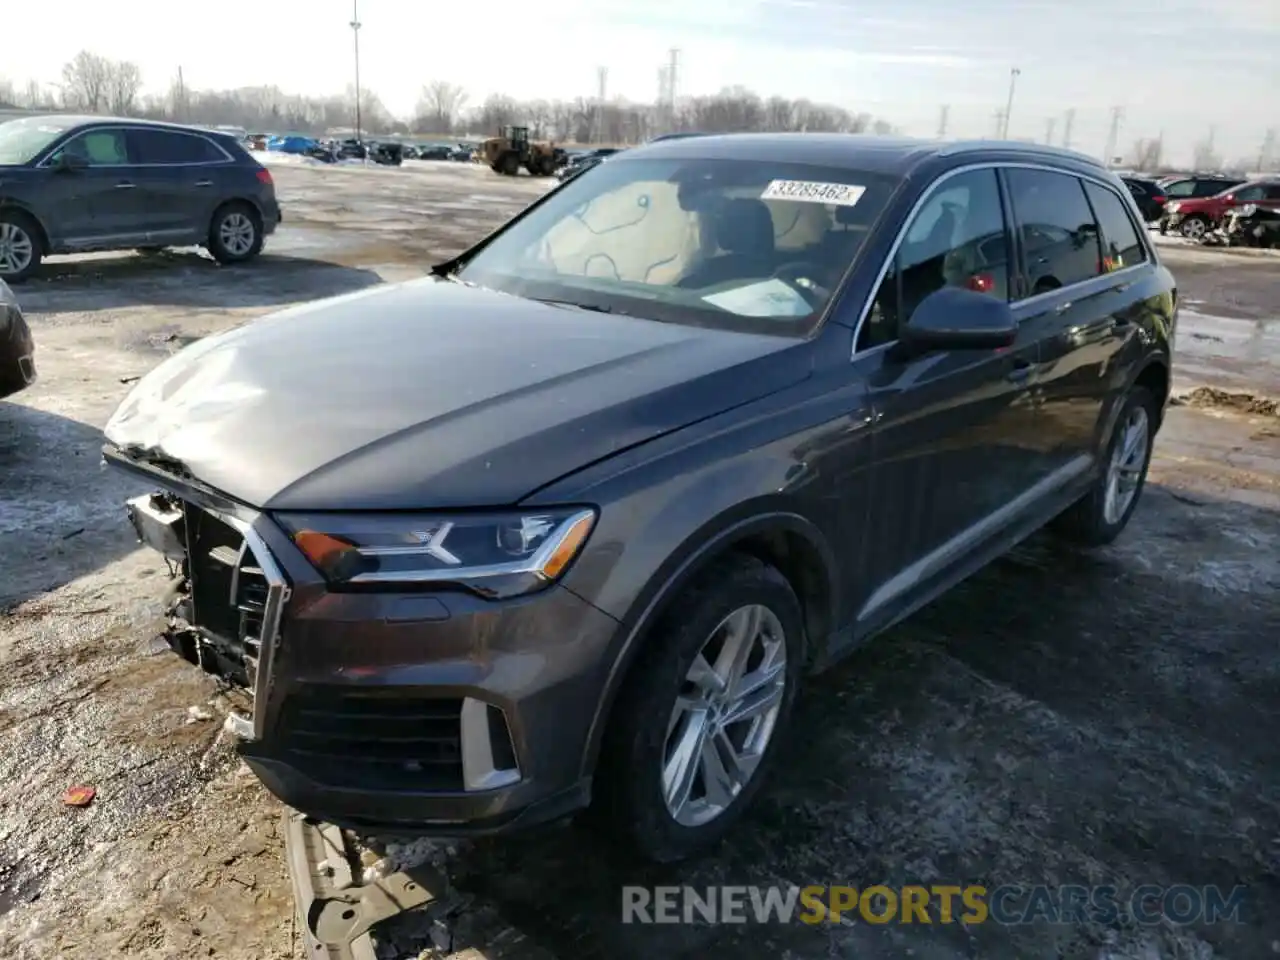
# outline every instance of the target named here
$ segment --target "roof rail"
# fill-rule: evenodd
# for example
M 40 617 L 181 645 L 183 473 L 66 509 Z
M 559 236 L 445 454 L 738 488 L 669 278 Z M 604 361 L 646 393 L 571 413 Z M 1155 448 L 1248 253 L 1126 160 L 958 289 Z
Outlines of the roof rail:
M 1030 156 L 1054 156 L 1071 159 L 1105 169 L 1105 165 L 1096 157 L 1065 148 L 1019 141 L 999 140 L 968 140 L 947 143 L 938 152 L 939 156 L 948 157 L 972 152 L 998 150 L 1011 153 L 1021 153 Z

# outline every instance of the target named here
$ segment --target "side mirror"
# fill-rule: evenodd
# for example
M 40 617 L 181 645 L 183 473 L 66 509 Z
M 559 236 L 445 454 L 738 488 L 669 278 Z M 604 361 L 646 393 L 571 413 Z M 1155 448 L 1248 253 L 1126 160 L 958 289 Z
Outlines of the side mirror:
M 935 350 L 986 350 L 1007 347 L 1015 342 L 1018 331 L 1018 324 L 1008 304 L 988 294 L 948 286 L 931 293 L 916 307 L 909 320 L 900 330 L 899 346 L 913 356 Z

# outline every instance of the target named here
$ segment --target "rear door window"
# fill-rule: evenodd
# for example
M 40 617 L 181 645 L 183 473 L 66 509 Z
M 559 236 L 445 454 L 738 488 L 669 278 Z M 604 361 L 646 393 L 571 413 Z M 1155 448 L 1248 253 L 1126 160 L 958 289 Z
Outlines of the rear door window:
M 1214 196 L 1230 188 L 1227 183 L 1216 181 L 1200 181 L 1194 185 L 1193 197 L 1203 197 Z
M 1012 167 L 1006 173 L 1017 231 L 1022 240 L 1027 294 L 1033 296 L 1085 281 L 1101 273 L 1101 253 L 1098 228 L 1080 180 L 1068 174 Z
M 217 162 L 225 162 L 227 158 L 220 149 L 209 140 L 200 136 L 169 130 L 134 128 L 129 133 L 136 163 L 151 165 L 172 165 Z
M 1120 197 L 1111 191 L 1097 184 L 1085 182 L 1085 190 L 1101 231 L 1104 250 L 1103 263 L 1104 271 L 1109 272 L 1140 263 L 1146 259 L 1146 251 L 1137 229 Z

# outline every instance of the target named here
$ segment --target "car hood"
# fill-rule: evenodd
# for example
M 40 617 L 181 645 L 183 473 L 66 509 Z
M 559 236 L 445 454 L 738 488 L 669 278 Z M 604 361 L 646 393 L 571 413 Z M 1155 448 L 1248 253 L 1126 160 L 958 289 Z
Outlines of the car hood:
M 132 459 L 169 465 L 239 501 L 265 509 L 416 509 L 506 505 L 596 460 L 791 385 L 809 375 L 807 344 L 803 341 L 682 326 L 545 304 L 428 277 L 293 308 L 196 342 L 163 362 L 139 382 L 105 427 L 107 441 Z

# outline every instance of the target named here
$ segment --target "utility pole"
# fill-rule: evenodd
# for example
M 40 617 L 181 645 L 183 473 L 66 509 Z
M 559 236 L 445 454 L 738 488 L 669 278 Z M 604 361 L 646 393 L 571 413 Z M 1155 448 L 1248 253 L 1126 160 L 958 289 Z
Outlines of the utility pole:
M 1046 120 L 1046 124 L 1045 145 L 1052 145 L 1053 141 L 1056 124 L 1056 118 L 1051 117 Z
M 349 25 L 353 31 L 354 49 L 355 95 L 355 139 L 357 143 L 362 143 L 362 117 L 359 57 L 359 31 L 361 27 L 358 16 L 358 0 L 352 0 L 353 6 L 353 12 L 352 19 Z
M 182 66 L 178 66 L 177 75 L 177 101 L 174 105 L 175 118 L 180 121 L 185 121 L 187 114 L 187 110 L 186 103 L 187 99 Z
M 1012 67 L 1010 71 L 1010 79 L 1007 102 L 1003 115 L 1003 128 L 1001 134 L 1001 139 L 1008 139 L 1010 121 L 1017 79 L 1021 73 L 1020 69 L 1016 67 Z
M 1005 112 L 1001 110 L 997 110 L 994 114 L 995 132 L 995 139 L 1002 139 L 1005 126 L 1005 122 L 1006 116 Z
M 942 105 L 940 112 L 939 122 L 937 135 L 939 139 L 945 138 L 947 132 L 949 116 L 949 105 Z
M 604 109 L 607 89 L 608 67 L 600 66 L 597 71 L 598 88 L 597 92 L 595 132 L 595 142 L 603 142 L 603 131 Z
M 1075 117 L 1075 108 L 1070 108 L 1065 112 L 1063 133 L 1062 140 L 1062 147 L 1069 150 L 1071 146 L 1072 131 Z
M 1109 168 L 1111 167 L 1117 145 L 1120 126 L 1124 115 L 1124 110 L 1121 106 L 1112 107 L 1111 120 L 1104 156 L 1104 165 Z

